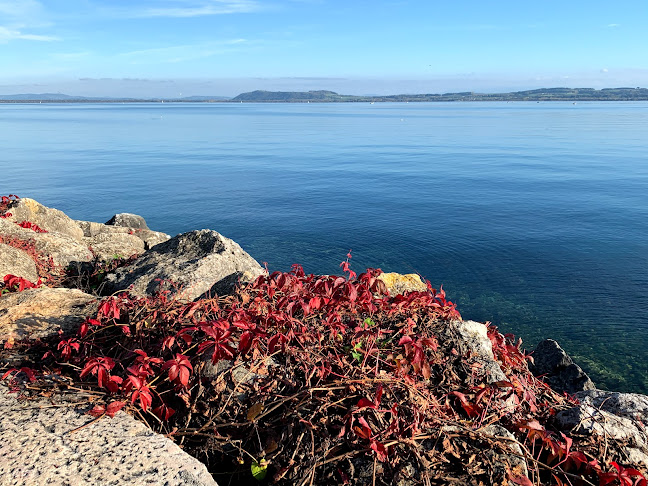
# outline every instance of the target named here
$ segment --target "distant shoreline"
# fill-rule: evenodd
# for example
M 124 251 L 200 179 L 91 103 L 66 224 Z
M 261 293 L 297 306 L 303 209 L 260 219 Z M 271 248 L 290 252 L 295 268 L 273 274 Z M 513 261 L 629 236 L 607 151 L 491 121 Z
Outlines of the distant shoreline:
M 100 97 L 92 98 L 66 95 L 57 93 L 0 95 L 0 103 L 27 103 L 31 104 L 48 103 L 360 103 L 411 102 L 511 102 L 517 101 L 536 102 L 561 101 L 566 102 L 601 101 L 648 101 L 648 88 L 634 88 L 622 87 L 597 90 L 592 88 L 550 88 L 504 93 L 485 93 L 467 92 L 436 94 L 407 94 L 372 96 L 345 95 L 323 90 L 315 91 L 254 91 L 240 94 L 232 98 L 217 96 L 194 96 L 182 98 L 120 98 Z
M 368 101 L 300 101 L 296 100 L 292 101 L 267 100 L 261 101 L 235 101 L 229 100 L 207 101 L 166 100 L 152 100 L 148 99 L 136 100 L 71 100 L 67 101 L 59 100 L 22 100 L 18 101 L 6 100 L 0 100 L 0 104 L 116 104 L 257 104 L 261 103 L 266 104 L 319 104 L 352 103 L 356 104 L 393 103 L 459 103 L 471 102 L 480 103 L 507 102 L 505 103 L 544 102 L 629 102 L 648 101 L 648 97 L 644 99 L 590 99 L 578 100 L 558 99 L 536 100 L 433 100 L 403 101 L 384 100 Z

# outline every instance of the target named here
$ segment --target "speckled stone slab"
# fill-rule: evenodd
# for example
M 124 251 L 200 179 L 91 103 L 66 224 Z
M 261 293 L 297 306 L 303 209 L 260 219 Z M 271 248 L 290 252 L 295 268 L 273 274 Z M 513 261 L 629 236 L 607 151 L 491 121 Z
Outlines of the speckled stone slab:
M 83 413 L 88 407 L 77 409 L 73 402 L 57 399 L 53 404 L 46 400 L 28 401 L 18 401 L 5 386 L 0 385 L 0 486 L 78 485 L 165 485 L 218 486 L 203 464 L 187 454 L 169 439 L 157 434 L 124 412 L 120 412 L 112 419 L 105 417 L 75 432 L 71 431 L 93 420 L 92 416 Z

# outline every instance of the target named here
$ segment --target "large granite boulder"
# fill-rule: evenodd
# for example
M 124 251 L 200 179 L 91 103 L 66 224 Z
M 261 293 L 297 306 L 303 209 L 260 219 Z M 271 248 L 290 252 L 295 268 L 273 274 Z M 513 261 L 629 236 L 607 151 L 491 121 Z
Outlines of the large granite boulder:
M 546 339 L 538 344 L 532 355 L 534 360 L 529 366 L 530 371 L 536 376 L 542 376 L 552 389 L 559 392 L 564 392 L 571 394 L 585 390 L 595 390 L 595 385 L 589 377 L 566 353 L 557 342 L 551 339 Z
M 90 262 L 97 256 L 103 260 L 111 260 L 117 256 L 126 257 L 141 253 L 159 243 L 169 239 L 169 235 L 149 230 L 142 216 L 123 213 L 115 216 L 106 224 L 72 220 L 61 211 L 44 206 L 33 199 L 23 198 L 13 203 L 9 210 L 11 217 L 0 219 L 0 235 L 6 239 L 34 240 L 36 252 L 51 258 L 54 264 L 64 268 L 71 264 Z M 16 224 L 23 221 L 32 222 L 48 232 L 40 233 L 28 228 L 23 228 Z
M 126 290 L 137 296 L 150 295 L 161 289 L 170 290 L 179 300 L 190 301 L 209 293 L 222 294 L 230 292 L 238 280 L 249 281 L 264 273 L 263 268 L 235 242 L 212 230 L 201 230 L 182 234 L 155 246 L 146 252 L 130 266 L 119 269 L 106 277 L 107 290 L 111 292 Z
M 42 287 L 21 292 L 5 294 L 0 299 L 0 342 L 29 338 L 38 339 L 43 339 L 56 334 L 59 329 L 66 332 L 75 330 L 86 318 L 96 312 L 95 297 L 75 289 Z
M 83 237 L 83 233 L 76 223 L 64 213 L 59 210 L 47 207 L 30 198 L 21 198 L 8 210 L 12 215 L 9 220 L 16 222 L 28 221 L 51 233 L 58 233 L 69 236 L 74 239 L 79 240 Z
M 0 282 L 5 275 L 13 275 L 24 278 L 35 283 L 38 279 L 37 269 L 34 261 L 24 252 L 5 244 L 0 243 Z
M 218 486 L 203 464 L 184 452 L 171 440 L 153 432 L 142 423 L 122 411 L 118 412 L 114 418 L 104 417 L 96 421 L 84 412 L 91 407 L 77 408 L 73 402 L 57 398 L 53 404 L 50 400 L 18 401 L 14 395 L 9 395 L 4 386 L 0 386 L 0 458 L 0 486 L 75 485 L 132 485 L 165 486 L 169 485 L 188 486 Z

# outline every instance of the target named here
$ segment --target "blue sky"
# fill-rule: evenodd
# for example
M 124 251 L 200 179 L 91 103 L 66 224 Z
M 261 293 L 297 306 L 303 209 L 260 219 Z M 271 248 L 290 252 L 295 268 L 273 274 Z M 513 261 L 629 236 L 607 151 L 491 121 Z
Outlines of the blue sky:
M 349 94 L 434 93 L 460 91 L 492 92 L 545 87 L 648 87 L 648 1 L 510 1 L 306 0 L 0 0 L 0 94 L 56 92 L 93 96 L 147 96 L 232 95 L 255 89 L 285 90 L 328 89 Z

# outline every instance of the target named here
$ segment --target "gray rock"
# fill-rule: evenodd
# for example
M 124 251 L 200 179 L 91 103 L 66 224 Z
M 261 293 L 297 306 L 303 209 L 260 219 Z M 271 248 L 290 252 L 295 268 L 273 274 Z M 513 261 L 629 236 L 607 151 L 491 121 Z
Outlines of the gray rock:
M 96 256 L 103 260 L 111 260 L 117 258 L 127 258 L 133 255 L 141 255 L 145 250 L 144 241 L 136 236 L 126 233 L 112 233 L 107 232 L 100 233 L 92 237 L 88 237 L 84 238 L 86 243 L 92 250 Z
M 7 274 L 13 275 L 24 278 L 34 283 L 38 281 L 38 276 L 36 266 L 33 260 L 24 252 L 5 244 L 0 243 L 0 280 Z
M 99 223 L 79 220 L 75 220 L 76 224 L 80 227 L 83 232 L 83 237 L 92 237 L 97 235 L 100 233 L 105 231 L 106 225 Z M 124 229 L 123 232 L 127 232 L 127 229 Z
M 628 447 L 623 450 L 627 456 L 627 462 L 630 464 L 637 465 L 644 468 L 644 469 L 648 469 L 648 455 L 646 452 L 636 448 Z
M 491 448 L 482 451 L 483 455 L 489 459 L 489 463 L 494 465 L 490 473 L 492 484 L 515 486 L 515 483 L 506 479 L 509 473 L 519 476 L 528 476 L 528 469 L 526 461 L 524 459 L 524 454 L 520 445 L 512 433 L 500 425 L 493 424 L 482 428 L 477 432 L 483 436 L 495 439 L 504 439 L 499 441 L 501 444 L 505 444 L 510 452 L 498 452 Z M 460 434 L 463 432 L 461 428 L 451 425 L 441 427 L 441 432 L 452 434 L 456 433 Z M 437 445 L 433 442 L 427 442 L 427 447 L 433 449 Z
M 457 342 L 468 350 L 474 361 L 482 365 L 481 372 L 488 383 L 493 383 L 499 381 L 503 381 L 507 379 L 500 366 L 495 360 L 492 348 L 492 344 L 487 334 L 487 327 L 482 323 L 471 321 L 462 321 L 456 320 L 449 323 L 450 328 L 455 330 L 459 338 Z
M 42 339 L 56 334 L 60 328 L 65 332 L 74 330 L 90 315 L 96 312 L 95 297 L 75 289 L 42 287 L 37 289 L 30 289 L 15 293 L 6 294 L 0 298 L 0 342 L 27 338 Z
M 138 237 L 144 242 L 146 250 L 150 249 L 154 246 L 158 244 L 162 243 L 170 239 L 170 235 L 166 234 L 166 233 L 149 230 L 136 230 L 132 233 Z
M 566 411 L 558 413 L 556 417 L 559 425 L 565 429 L 571 430 L 590 435 L 596 435 L 604 439 L 612 450 L 627 463 L 639 467 L 648 468 L 648 436 L 645 425 L 648 421 L 648 396 L 637 394 L 613 392 L 598 390 L 587 390 L 576 393 L 576 397 L 580 400 L 581 404 Z
M 36 249 L 43 254 L 52 257 L 54 263 L 64 268 L 72 263 L 79 262 L 87 262 L 93 260 L 93 255 L 85 243 L 79 241 L 63 235 L 56 235 L 52 233 L 50 234 L 41 234 L 34 238 L 36 242 Z
M 145 220 L 143 217 L 135 214 L 127 213 L 120 213 L 113 216 L 110 220 L 105 223 L 107 225 L 124 227 L 136 229 L 149 229 Z
M 648 441 L 644 427 L 636 424 L 633 420 L 615 415 L 587 404 L 582 404 L 556 414 L 556 421 L 562 429 L 586 435 L 595 435 L 603 438 L 617 440 L 623 445 L 629 445 L 645 452 Z
M 235 365 L 229 360 L 220 360 L 215 364 L 212 363 L 210 357 L 206 356 L 203 360 L 203 364 L 201 368 L 200 375 L 205 378 L 212 380 L 217 380 L 222 378 L 225 373 L 230 373 L 235 390 L 235 398 L 240 401 L 246 400 L 248 396 L 246 392 L 248 388 L 243 385 L 251 385 L 256 381 L 266 376 L 280 365 L 271 357 L 266 358 L 263 362 L 253 363 L 243 363 Z
M 74 221 L 61 211 L 59 210 L 47 207 L 30 198 L 22 198 L 8 211 L 13 215 L 8 219 L 15 222 L 29 221 L 36 224 L 43 229 L 49 232 L 66 235 L 74 239 L 79 240 L 83 237 L 83 232 Z
M 648 423 L 648 396 L 639 394 L 614 392 L 599 390 L 585 390 L 575 394 L 576 397 L 582 402 L 618 416 L 635 420 L 641 423 Z
M 88 407 L 81 409 L 75 408 L 73 403 L 59 399 L 53 404 L 46 400 L 19 401 L 2 386 L 0 390 L 0 458 L 0 486 L 36 486 L 48 484 L 63 485 L 149 485 L 218 486 L 203 464 L 184 452 L 169 439 L 155 433 L 121 410 L 112 419 L 105 417 L 77 431 L 71 431 L 92 421 L 93 417 L 83 413 Z
M 144 242 L 144 249 L 147 250 L 158 244 L 170 239 L 170 235 L 160 232 L 154 231 L 147 229 L 135 229 L 124 226 L 115 226 L 98 223 L 77 220 L 76 222 L 83 231 L 85 237 L 89 238 L 94 237 L 100 234 L 130 234 L 136 236 Z
M 150 295 L 161 288 L 168 289 L 180 300 L 191 301 L 218 288 L 221 294 L 232 289 L 231 284 L 229 289 L 219 288 L 217 284 L 228 277 L 231 281 L 234 275 L 245 281 L 252 280 L 264 272 L 261 266 L 235 242 L 211 230 L 200 230 L 179 235 L 155 246 L 146 252 L 130 266 L 116 270 L 106 278 L 108 292 L 127 290 L 138 296 Z
M 553 390 L 560 392 L 564 392 L 571 394 L 584 390 L 594 390 L 595 386 L 589 377 L 565 352 L 555 340 L 547 339 L 538 344 L 532 355 L 534 360 L 529 366 L 530 371 L 536 376 L 543 375 L 545 380 Z
M 504 439 L 503 443 L 507 445 L 511 453 L 498 453 L 494 450 L 488 450 L 483 453 L 487 456 L 491 458 L 496 465 L 492 475 L 498 478 L 505 478 L 509 472 L 519 476 L 528 477 L 528 471 L 527 462 L 523 459 L 524 454 L 520 445 L 513 434 L 502 426 L 496 425 L 489 425 L 480 430 L 486 435 L 498 439 Z M 511 486 L 515 483 L 508 481 Z
M 15 238 L 26 241 L 30 240 L 34 241 L 36 250 L 40 253 L 47 256 L 52 257 L 54 264 L 64 267 L 74 262 L 85 262 L 92 261 L 93 255 L 81 238 L 77 239 L 62 233 L 37 233 L 31 230 L 22 228 L 13 222 L 6 219 L 0 219 L 0 235 L 11 238 Z

